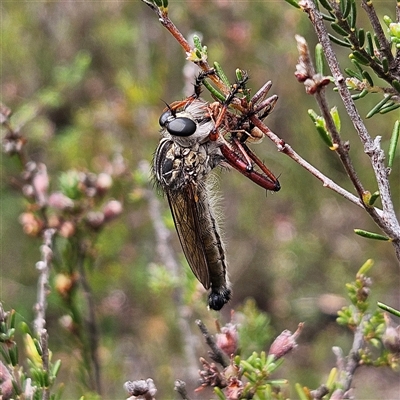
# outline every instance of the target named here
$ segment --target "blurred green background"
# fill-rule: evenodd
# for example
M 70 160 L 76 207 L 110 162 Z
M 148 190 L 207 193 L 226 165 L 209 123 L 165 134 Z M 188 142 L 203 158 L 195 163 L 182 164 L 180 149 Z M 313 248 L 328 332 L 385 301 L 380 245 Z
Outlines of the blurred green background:
M 178 44 L 160 24 L 150 9 L 140 1 L 84 2 L 66 1 L 10 2 L 1 4 L 2 23 L 1 100 L 17 114 L 14 121 L 29 121 L 21 131 L 28 139 L 28 150 L 33 160 L 45 162 L 55 189 L 60 172 L 73 168 L 101 173 L 115 157 L 123 158 L 131 175 L 115 184 L 112 195 L 124 203 L 124 215 L 103 231 L 98 241 L 95 268 L 89 276 L 93 291 L 101 334 L 102 379 L 105 399 L 124 398 L 123 383 L 128 380 L 152 377 L 159 389 L 159 398 L 173 398 L 173 381 L 177 378 L 186 379 L 190 390 L 196 387 L 196 363 L 199 355 L 206 356 L 206 349 L 193 323 L 199 316 L 214 331 L 213 320 L 219 315 L 207 311 L 205 294 L 194 306 L 188 317 L 196 357 L 188 360 L 182 348 L 182 336 L 170 286 L 154 288 L 154 263 L 163 263 L 156 257 L 155 237 L 146 199 L 140 196 L 141 183 L 133 178 L 142 159 L 150 162 L 159 139 L 158 118 L 166 103 L 185 98 L 196 73 L 191 68 L 184 78 L 185 55 Z M 324 381 L 336 361 L 330 347 L 337 345 L 348 351 L 351 345 L 352 334 L 335 324 L 335 312 L 342 304 L 346 282 L 351 281 L 359 267 L 369 258 L 374 258 L 372 302 L 377 300 L 399 308 L 399 268 L 390 244 L 364 239 L 355 235 L 353 228 L 378 231 L 365 212 L 323 187 L 321 183 L 284 155 L 266 139 L 252 148 L 279 178 L 282 186 L 280 193 L 268 194 L 236 172 L 224 170 L 218 173 L 230 276 L 233 286 L 233 300 L 222 310 L 221 323 L 230 320 L 230 309 L 239 309 L 247 298 L 253 298 L 258 308 L 269 315 L 273 336 L 285 329 L 295 330 L 300 320 L 306 323 L 299 347 L 288 359 L 280 373 L 292 382 L 315 387 Z M 306 111 L 311 108 L 319 112 L 312 98 L 294 78 L 297 56 L 295 34 L 304 35 L 313 49 L 316 40 L 307 17 L 282 1 L 213 1 L 170 1 L 170 17 L 186 37 L 194 32 L 201 33 L 211 62 L 218 61 L 233 81 L 235 68 L 248 70 L 253 93 L 269 79 L 274 83 L 271 91 L 280 97 L 266 124 L 306 159 L 340 185 L 351 191 L 351 186 L 335 154 L 320 140 Z M 1 276 L 0 297 L 6 309 L 16 308 L 22 321 L 33 321 L 32 307 L 35 301 L 40 240 L 25 236 L 17 219 L 27 204 L 11 181 L 20 171 L 16 160 L 3 155 L 1 178 Z M 56 294 L 52 292 L 48 311 L 48 327 L 54 359 L 61 358 L 63 362 L 60 379 L 66 383 L 65 399 L 76 398 L 85 391 L 76 379 L 78 367 L 73 345 L 58 321 L 65 311 Z M 338 105 L 342 118 L 342 136 L 351 143 L 351 155 L 362 182 L 373 193 L 377 188 L 369 162 L 336 94 L 330 86 L 327 91 L 331 106 Z M 391 393 L 399 389 L 394 372 L 359 369 L 355 382 L 357 398 L 378 398 L 384 389 Z M 399 114 L 392 113 L 366 121 L 371 136 L 382 135 L 382 146 L 386 151 L 394 120 Z M 166 200 L 159 196 L 165 218 L 171 229 L 174 249 L 180 261 L 184 260 L 172 225 Z M 399 157 L 391 176 L 393 199 L 399 199 Z M 363 117 L 380 98 L 371 95 L 357 103 Z M 378 13 L 393 16 L 394 5 L 389 2 L 378 2 Z M 343 68 L 351 66 L 345 49 L 336 46 Z M 359 22 L 369 27 L 360 8 Z M 201 391 L 198 398 L 210 395 Z

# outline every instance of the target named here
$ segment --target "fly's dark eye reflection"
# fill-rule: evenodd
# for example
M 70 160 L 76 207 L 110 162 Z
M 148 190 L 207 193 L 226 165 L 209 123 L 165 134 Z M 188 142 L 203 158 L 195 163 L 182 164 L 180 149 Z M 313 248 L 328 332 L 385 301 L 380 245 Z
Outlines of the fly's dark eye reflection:
M 185 137 L 193 135 L 197 131 L 197 126 L 196 122 L 192 119 L 187 117 L 175 116 L 171 110 L 167 110 L 160 116 L 159 121 L 160 126 L 167 129 L 167 130 L 171 135 Z

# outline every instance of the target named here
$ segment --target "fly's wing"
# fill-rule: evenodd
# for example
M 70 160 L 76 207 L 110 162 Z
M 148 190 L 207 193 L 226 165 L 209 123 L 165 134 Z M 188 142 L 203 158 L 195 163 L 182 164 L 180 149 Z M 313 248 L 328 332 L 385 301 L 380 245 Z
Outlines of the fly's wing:
M 166 190 L 167 196 L 180 242 L 185 255 L 191 269 L 197 279 L 201 282 L 205 289 L 210 289 L 210 280 L 208 263 L 201 234 L 201 228 L 198 223 L 202 220 L 198 210 L 196 190 L 206 190 L 201 184 L 196 186 L 189 184 L 176 191 L 172 191 Z

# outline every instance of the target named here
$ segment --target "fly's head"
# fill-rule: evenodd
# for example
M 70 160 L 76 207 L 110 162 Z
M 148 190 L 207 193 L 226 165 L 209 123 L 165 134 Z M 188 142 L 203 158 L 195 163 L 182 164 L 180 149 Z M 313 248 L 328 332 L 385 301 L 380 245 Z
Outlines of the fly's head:
M 214 123 L 208 111 L 207 104 L 209 104 L 201 99 L 189 98 L 183 102 L 178 102 L 168 107 L 159 118 L 159 123 L 162 129 L 162 136 L 171 140 L 183 147 L 190 147 L 197 143 L 203 143 L 207 141 L 209 133 L 214 128 Z

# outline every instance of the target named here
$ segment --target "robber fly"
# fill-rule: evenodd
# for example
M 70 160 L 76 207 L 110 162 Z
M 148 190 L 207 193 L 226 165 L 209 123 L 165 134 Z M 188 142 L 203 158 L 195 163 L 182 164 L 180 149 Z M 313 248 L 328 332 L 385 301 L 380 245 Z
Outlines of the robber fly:
M 237 95 L 243 91 L 247 78 L 233 85 L 224 102 L 218 101 L 210 104 L 200 98 L 202 81 L 214 70 L 199 75 L 195 84 L 195 93 L 184 101 L 171 103 L 159 118 L 161 129 L 161 139 L 154 156 L 153 169 L 156 182 L 166 194 L 183 251 L 193 273 L 206 289 L 211 289 L 208 299 L 210 309 L 219 310 L 231 299 L 231 289 L 227 274 L 227 262 L 217 220 L 211 205 L 207 182 L 210 172 L 220 164 L 228 164 L 265 189 L 276 191 L 280 189 L 279 182 L 250 149 L 245 142 L 256 138 L 254 132 L 255 128 L 249 121 L 249 116 L 255 114 L 262 119 L 266 116 L 275 103 L 275 97 L 265 100 L 270 84 L 263 87 L 250 101 L 239 99 Z M 228 108 L 235 103 L 240 112 L 234 112 Z

